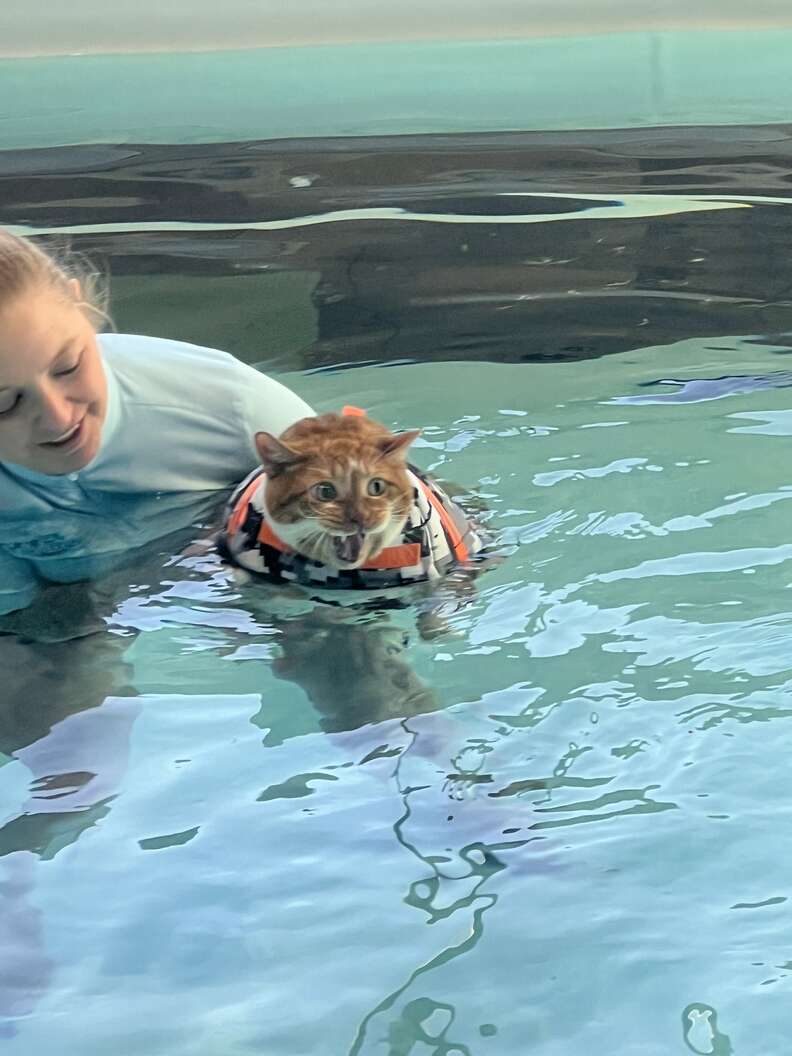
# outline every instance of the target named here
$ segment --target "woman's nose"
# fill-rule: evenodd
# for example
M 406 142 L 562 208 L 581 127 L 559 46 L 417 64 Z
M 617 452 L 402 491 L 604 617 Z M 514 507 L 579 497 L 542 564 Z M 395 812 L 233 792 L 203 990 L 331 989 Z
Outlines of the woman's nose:
M 39 408 L 38 421 L 40 432 L 55 440 L 73 424 L 74 409 L 70 401 L 53 386 L 41 393 Z

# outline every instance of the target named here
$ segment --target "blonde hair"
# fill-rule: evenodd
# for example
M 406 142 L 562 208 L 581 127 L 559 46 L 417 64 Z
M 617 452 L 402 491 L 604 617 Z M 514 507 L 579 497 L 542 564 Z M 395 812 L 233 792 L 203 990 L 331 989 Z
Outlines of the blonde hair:
M 29 239 L 20 237 L 0 228 L 0 310 L 15 297 L 36 288 L 48 287 L 71 301 L 82 310 L 97 331 L 112 324 L 109 314 L 109 291 L 105 275 L 86 257 L 71 250 L 67 241 L 42 248 Z M 79 283 L 79 296 L 75 295 L 71 284 L 74 279 Z

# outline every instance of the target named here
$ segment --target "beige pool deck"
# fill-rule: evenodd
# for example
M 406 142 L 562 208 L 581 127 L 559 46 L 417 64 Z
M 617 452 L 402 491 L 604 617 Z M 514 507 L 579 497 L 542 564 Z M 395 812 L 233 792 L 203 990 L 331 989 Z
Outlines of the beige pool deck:
M 673 0 L 650 3 L 645 0 L 456 0 L 401 0 L 389 3 L 384 0 L 300 0 L 124 0 L 71 0 L 56 6 L 52 0 L 4 0 L 0 6 L 0 56 L 9 57 L 126 52 L 189 51 L 368 42 L 489 40 L 638 31 L 717 29 L 746 30 L 792 27 L 792 4 L 787 0 L 711 0 L 707 3 Z

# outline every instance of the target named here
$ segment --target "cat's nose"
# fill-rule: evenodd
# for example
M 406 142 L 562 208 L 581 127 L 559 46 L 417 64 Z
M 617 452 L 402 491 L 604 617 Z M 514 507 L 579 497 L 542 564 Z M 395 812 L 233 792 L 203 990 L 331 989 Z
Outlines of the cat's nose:
M 345 518 L 348 530 L 355 531 L 362 529 L 365 527 L 363 515 L 359 512 L 354 510 L 345 510 Z

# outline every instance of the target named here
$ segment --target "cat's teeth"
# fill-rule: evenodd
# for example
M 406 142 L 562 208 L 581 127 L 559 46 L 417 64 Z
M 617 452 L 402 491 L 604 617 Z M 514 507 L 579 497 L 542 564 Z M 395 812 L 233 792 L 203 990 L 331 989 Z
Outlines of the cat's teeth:
M 349 564 L 353 564 L 359 560 L 365 538 L 365 532 L 358 532 L 342 537 L 333 537 L 333 542 L 336 555 L 340 561 Z

